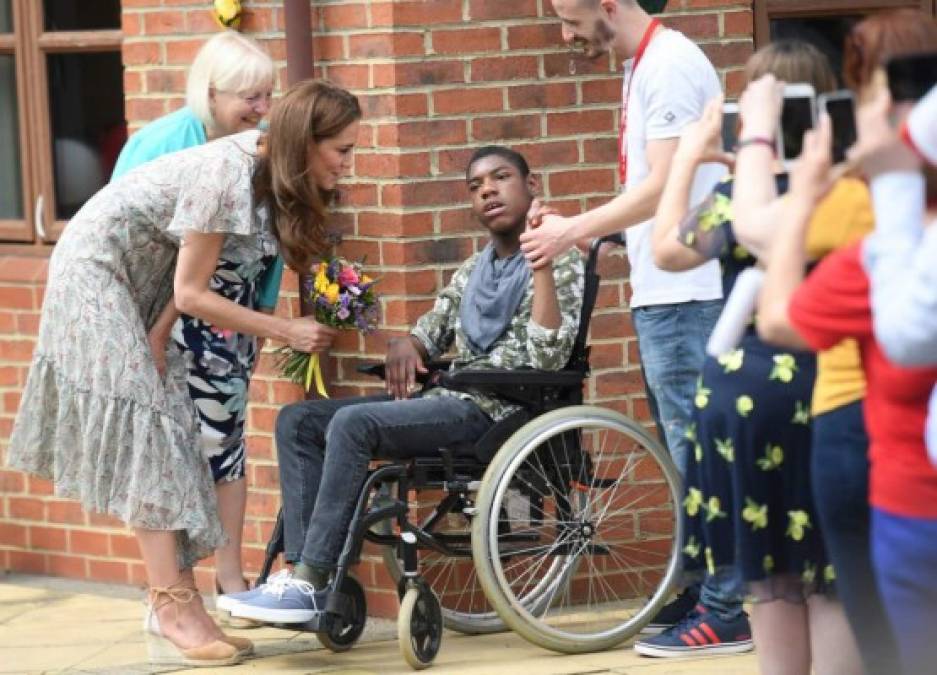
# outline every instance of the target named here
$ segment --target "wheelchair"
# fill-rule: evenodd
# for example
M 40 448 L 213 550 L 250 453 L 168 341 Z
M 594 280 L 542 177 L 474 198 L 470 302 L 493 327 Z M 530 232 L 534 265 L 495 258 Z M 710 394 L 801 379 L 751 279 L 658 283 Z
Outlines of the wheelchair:
M 315 632 L 323 645 L 336 653 L 350 649 L 363 633 L 367 613 L 364 589 L 348 572 L 359 561 L 365 540 L 382 547 L 383 560 L 399 594 L 398 637 L 402 656 L 413 669 L 429 667 L 440 649 L 444 627 L 470 635 L 511 629 L 538 646 L 566 654 L 610 649 L 638 633 L 664 604 L 677 575 L 683 524 L 680 516 L 681 478 L 666 449 L 633 420 L 613 410 L 583 404 L 583 386 L 589 373 L 587 334 L 599 287 L 598 252 L 604 242 L 624 244 L 619 236 L 594 241 L 586 263 L 582 315 L 572 354 L 565 369 L 553 372 L 530 370 L 449 370 L 445 362 L 434 363 L 425 378 L 450 389 L 483 391 L 520 406 L 518 411 L 497 423 L 471 447 L 440 448 L 436 457 L 373 463 L 361 489 L 323 610 L 310 623 L 288 627 Z M 258 583 L 264 583 L 283 547 L 282 511 L 269 542 Z M 358 368 L 361 373 L 383 377 L 382 364 Z

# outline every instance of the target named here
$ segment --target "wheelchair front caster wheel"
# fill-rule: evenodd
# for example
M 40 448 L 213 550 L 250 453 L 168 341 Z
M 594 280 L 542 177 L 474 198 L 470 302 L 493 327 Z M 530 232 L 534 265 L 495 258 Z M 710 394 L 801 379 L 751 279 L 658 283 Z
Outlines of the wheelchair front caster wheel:
M 336 653 L 348 651 L 358 640 L 362 634 L 365 626 L 367 611 L 365 593 L 360 583 L 352 577 L 346 575 L 338 590 L 347 597 L 349 605 L 347 615 L 334 617 L 327 631 L 316 633 L 318 639 L 323 646 L 331 651 Z
M 425 669 L 431 665 L 440 648 L 442 636 L 443 624 L 440 604 L 434 592 L 423 583 L 409 586 L 403 598 L 398 617 L 398 640 L 401 653 L 406 662 L 415 670 Z

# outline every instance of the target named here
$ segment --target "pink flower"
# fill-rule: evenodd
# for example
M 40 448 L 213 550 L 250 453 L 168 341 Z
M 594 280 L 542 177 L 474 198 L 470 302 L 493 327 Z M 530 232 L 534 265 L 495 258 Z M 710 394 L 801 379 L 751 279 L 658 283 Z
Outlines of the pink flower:
M 359 276 L 353 267 L 349 266 L 344 266 L 338 275 L 338 281 L 340 285 L 347 287 L 359 283 Z

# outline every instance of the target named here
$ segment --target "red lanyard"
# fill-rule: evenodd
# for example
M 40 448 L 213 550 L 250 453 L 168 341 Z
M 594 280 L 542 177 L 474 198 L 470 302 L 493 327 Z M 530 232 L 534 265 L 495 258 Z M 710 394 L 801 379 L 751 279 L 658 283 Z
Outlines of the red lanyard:
M 620 184 L 624 187 L 627 177 L 627 145 L 626 136 L 628 109 L 631 86 L 638 66 L 648 46 L 655 34 L 657 29 L 662 23 L 655 17 L 645 31 L 633 60 L 623 99 L 623 104 L 620 121 L 619 144 L 619 170 Z

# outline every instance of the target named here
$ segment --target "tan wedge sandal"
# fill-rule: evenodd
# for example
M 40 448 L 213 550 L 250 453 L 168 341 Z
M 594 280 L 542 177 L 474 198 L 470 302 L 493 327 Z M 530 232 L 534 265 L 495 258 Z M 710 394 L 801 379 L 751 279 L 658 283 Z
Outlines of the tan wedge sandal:
M 252 651 L 254 645 L 242 638 L 233 638 L 217 639 L 202 645 L 186 649 L 177 646 L 162 634 L 156 612 L 161 607 L 170 602 L 185 604 L 192 602 L 199 595 L 193 588 L 169 586 L 171 587 L 151 587 L 148 592 L 147 605 L 143 628 L 150 662 L 155 665 L 183 665 L 191 667 L 208 667 L 234 665 L 241 662 L 245 654 L 231 640 L 235 640 L 239 643 L 247 643 Z

